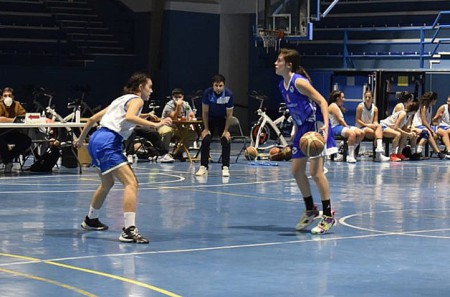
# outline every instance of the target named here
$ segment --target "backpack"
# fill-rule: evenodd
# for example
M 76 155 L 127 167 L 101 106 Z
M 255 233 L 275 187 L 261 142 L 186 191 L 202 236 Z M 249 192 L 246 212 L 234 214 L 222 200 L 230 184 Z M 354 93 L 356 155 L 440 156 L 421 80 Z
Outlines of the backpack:
M 61 155 L 60 150 L 59 148 L 55 146 L 51 146 L 42 156 L 38 156 L 36 157 L 36 161 L 31 165 L 30 170 L 30 171 L 35 172 L 51 172 L 53 168 L 56 164 L 58 160 Z

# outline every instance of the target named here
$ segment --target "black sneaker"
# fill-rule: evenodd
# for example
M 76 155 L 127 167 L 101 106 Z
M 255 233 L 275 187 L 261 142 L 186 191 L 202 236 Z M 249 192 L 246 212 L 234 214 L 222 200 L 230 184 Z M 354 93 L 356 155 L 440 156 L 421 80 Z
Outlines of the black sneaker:
M 444 159 L 446 155 L 445 154 L 444 152 L 438 152 L 438 157 L 440 160 Z
M 143 244 L 148 244 L 149 240 L 145 238 L 139 233 L 137 228 L 134 226 L 130 226 L 130 227 L 126 229 L 124 227 L 119 239 L 121 242 L 125 242 Z
M 108 226 L 100 222 L 98 218 L 92 219 L 91 219 L 86 216 L 84 221 L 83 221 L 81 225 L 82 229 L 86 230 L 90 230 L 103 231 L 108 230 Z

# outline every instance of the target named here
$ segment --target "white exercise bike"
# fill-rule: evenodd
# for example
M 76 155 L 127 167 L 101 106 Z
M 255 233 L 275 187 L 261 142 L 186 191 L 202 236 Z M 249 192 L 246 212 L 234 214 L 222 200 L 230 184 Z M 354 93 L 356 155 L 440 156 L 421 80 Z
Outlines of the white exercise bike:
M 279 111 L 282 115 L 274 121 L 267 114 L 263 106 L 264 101 L 268 99 L 268 97 L 260 94 L 253 90 L 249 95 L 252 98 L 260 101 L 259 107 L 256 112 L 259 117 L 256 123 L 252 127 L 250 133 L 251 143 L 250 145 L 260 151 L 270 149 L 277 146 L 284 147 L 288 146 L 288 143 L 292 138 L 294 131 L 294 124 L 285 103 L 280 103 Z

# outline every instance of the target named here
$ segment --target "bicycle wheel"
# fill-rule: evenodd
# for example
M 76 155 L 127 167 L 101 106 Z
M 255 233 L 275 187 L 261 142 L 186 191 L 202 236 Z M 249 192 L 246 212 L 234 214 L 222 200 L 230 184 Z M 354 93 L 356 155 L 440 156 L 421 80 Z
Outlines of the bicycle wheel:
M 256 142 L 256 139 L 258 135 L 258 130 L 259 132 L 259 141 L 259 145 L 264 144 L 270 137 L 270 129 L 266 126 L 265 126 L 259 131 L 260 127 L 260 126 L 261 125 L 257 124 L 253 126 L 251 132 L 253 142 Z

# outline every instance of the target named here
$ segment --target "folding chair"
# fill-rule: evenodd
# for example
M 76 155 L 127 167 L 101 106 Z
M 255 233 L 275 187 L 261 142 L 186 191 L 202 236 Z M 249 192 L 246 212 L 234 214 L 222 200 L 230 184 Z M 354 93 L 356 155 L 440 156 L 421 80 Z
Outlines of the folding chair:
M 229 130 L 231 137 L 231 141 L 230 146 L 234 142 L 242 142 L 243 144 L 238 153 L 236 156 L 235 163 L 237 163 L 239 158 L 245 150 L 247 146 L 247 143 L 249 139 L 247 136 L 245 136 L 243 132 L 238 118 L 234 116 L 233 116 L 230 123 Z M 221 157 L 220 155 L 218 162 L 221 162 L 222 155 Z

